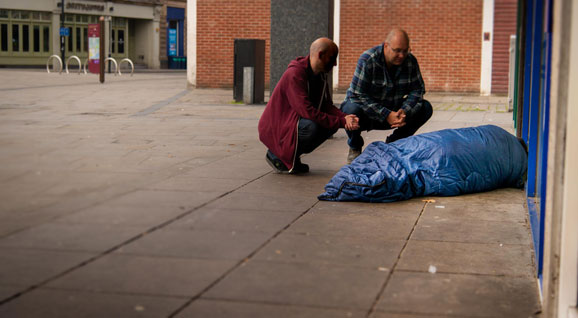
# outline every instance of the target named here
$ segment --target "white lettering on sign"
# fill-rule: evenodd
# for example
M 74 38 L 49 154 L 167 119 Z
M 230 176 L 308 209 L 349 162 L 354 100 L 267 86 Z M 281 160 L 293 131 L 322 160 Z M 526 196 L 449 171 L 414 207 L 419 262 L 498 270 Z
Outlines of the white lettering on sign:
M 70 2 L 66 3 L 66 8 L 69 9 L 79 10 L 86 11 L 104 11 L 104 5 L 95 4 L 75 3 Z

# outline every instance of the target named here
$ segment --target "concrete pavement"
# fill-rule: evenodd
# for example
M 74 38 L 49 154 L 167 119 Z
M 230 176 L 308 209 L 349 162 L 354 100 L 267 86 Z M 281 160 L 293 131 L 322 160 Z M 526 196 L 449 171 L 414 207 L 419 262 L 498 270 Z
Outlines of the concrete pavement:
M 345 163 L 347 148 L 343 130 L 302 161 L 310 165 L 312 173 L 297 176 L 273 174 L 264 160 L 265 148 L 257 138 L 257 122 L 264 106 L 233 105 L 231 90 L 186 90 L 186 76 L 178 73 L 107 76 L 106 84 L 99 84 L 97 76 L 47 74 L 37 70 L 0 70 L 0 317 L 405 317 L 532 317 L 541 309 L 523 191 L 514 188 L 458 197 L 424 198 L 385 204 L 319 202 L 316 198 L 333 174 Z M 493 123 L 512 131 L 511 113 L 500 111 L 505 99 L 428 94 L 437 112 L 420 132 Z M 371 132 L 367 141 L 384 140 L 386 132 Z M 476 108 L 487 111 L 459 111 Z

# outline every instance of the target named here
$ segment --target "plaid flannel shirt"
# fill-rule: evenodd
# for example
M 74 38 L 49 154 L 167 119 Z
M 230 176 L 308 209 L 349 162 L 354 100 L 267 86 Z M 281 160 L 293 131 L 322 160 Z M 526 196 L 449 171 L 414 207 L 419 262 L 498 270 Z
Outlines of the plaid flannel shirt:
M 357 65 L 352 81 L 346 95 L 346 99 L 361 106 L 366 114 L 370 119 L 385 123 L 387 117 L 391 111 L 396 111 L 402 108 L 406 113 L 410 118 L 419 102 L 420 105 L 425 92 L 425 87 L 416 58 L 410 52 L 407 56 L 403 63 L 394 69 L 395 74 L 389 74 L 386 67 L 385 59 L 383 53 L 384 45 L 380 44 L 364 52 L 359 59 Z

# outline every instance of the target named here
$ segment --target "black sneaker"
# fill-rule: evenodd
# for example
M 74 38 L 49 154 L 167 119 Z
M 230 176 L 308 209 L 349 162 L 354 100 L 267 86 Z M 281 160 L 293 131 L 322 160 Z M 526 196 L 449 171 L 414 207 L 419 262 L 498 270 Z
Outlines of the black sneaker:
M 266 158 L 266 162 L 273 168 L 276 173 L 287 173 L 289 170 L 282 161 L 278 159 L 273 157 L 272 153 L 269 152 L 271 151 L 267 151 Z
M 310 172 L 309 171 L 309 166 L 306 164 L 304 164 L 299 161 L 297 162 L 296 162 L 292 170 L 291 169 L 291 174 L 306 173 Z

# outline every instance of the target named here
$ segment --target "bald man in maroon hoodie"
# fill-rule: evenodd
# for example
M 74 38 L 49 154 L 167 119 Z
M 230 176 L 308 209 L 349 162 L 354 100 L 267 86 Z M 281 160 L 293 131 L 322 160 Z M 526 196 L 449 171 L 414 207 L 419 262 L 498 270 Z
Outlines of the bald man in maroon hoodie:
M 340 128 L 351 130 L 359 129 L 358 116 L 345 114 L 333 105 L 327 75 L 336 64 L 338 49 L 337 45 L 331 40 L 327 38 L 321 38 L 314 41 L 311 45 L 309 55 L 305 57 L 298 57 L 291 62 L 275 88 L 271 97 L 260 119 L 258 127 L 260 140 L 268 149 L 266 156 L 266 160 L 277 173 L 305 173 L 309 171 L 308 165 L 301 163 L 300 156 L 305 153 L 309 153 L 319 146 Z

